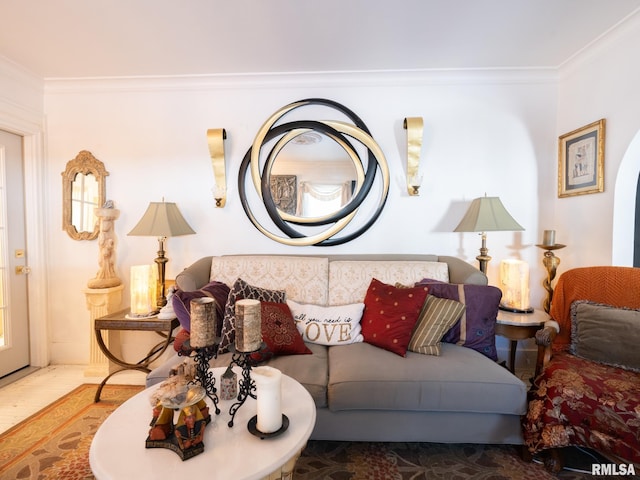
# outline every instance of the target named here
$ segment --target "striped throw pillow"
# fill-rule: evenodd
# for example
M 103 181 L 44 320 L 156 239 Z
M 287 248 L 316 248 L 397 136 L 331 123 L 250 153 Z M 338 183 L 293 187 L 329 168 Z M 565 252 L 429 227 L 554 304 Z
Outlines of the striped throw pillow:
M 458 320 L 465 310 L 466 306 L 458 301 L 428 295 L 418 319 L 408 346 L 408 350 L 422 354 L 440 356 L 440 343 L 442 338 L 445 334 Z

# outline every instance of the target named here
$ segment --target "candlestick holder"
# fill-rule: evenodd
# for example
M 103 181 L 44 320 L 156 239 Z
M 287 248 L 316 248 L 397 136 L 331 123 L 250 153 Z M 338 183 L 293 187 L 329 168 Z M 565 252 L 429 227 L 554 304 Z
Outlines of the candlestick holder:
M 240 352 L 233 346 L 229 347 L 233 353 L 231 363 L 230 365 L 236 365 L 240 368 L 242 372 L 238 382 L 238 389 L 237 400 L 230 408 L 229 413 L 231 416 L 228 426 L 233 428 L 235 416 L 239 408 L 244 404 L 248 397 L 256 398 L 256 385 L 250 374 L 254 362 L 251 359 L 251 354 L 256 352 L 263 348 L 264 342 L 259 349 L 249 352 Z
M 543 282 L 543 286 L 547 292 L 547 296 L 543 303 L 544 312 L 549 313 L 551 303 L 553 295 L 553 291 L 552 282 L 556 276 L 557 268 L 560 263 L 560 259 L 554 255 L 553 251 L 558 250 L 565 247 L 567 245 L 559 244 L 548 245 L 544 244 L 536 244 L 537 247 L 545 250 L 544 257 L 542 261 L 547 271 L 547 277 Z
M 217 357 L 220 339 L 217 337 L 213 345 L 202 347 L 191 347 L 188 339 L 184 342 L 181 349 L 178 353 L 180 355 L 190 356 L 195 352 L 194 357 L 196 373 L 195 377 L 190 383 L 198 384 L 203 387 L 206 393 L 213 403 L 216 415 L 220 414 L 220 409 L 218 405 L 219 401 L 215 384 L 215 377 L 210 370 L 209 360 Z

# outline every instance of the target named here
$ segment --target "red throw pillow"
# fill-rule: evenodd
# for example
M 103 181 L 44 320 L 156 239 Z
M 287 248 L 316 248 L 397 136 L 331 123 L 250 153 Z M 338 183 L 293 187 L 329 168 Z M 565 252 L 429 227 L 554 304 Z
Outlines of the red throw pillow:
M 262 337 L 265 347 L 259 351 L 252 354 L 251 358 L 258 362 L 265 361 L 276 355 L 312 354 L 311 350 L 307 347 L 295 324 L 290 308 L 286 303 L 261 302 L 261 329 Z
M 370 284 L 364 300 L 365 307 L 363 317 L 361 322 L 364 341 L 402 356 L 406 355 L 407 348 L 410 341 L 413 330 L 426 299 L 429 287 L 424 286 L 408 288 L 400 288 L 383 283 L 374 278 Z

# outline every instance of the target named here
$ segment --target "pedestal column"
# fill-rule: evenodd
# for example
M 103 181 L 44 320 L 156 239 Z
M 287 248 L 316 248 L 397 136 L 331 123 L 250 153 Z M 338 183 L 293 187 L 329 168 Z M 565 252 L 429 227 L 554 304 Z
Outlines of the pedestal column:
M 100 349 L 96 341 L 94 325 L 96 319 L 114 312 L 121 308 L 123 285 L 106 288 L 89 288 L 84 291 L 86 299 L 86 303 L 87 307 L 90 312 L 90 353 L 89 364 L 85 372 L 85 376 L 107 376 L 110 372 L 110 368 L 109 361 Z M 107 348 L 110 349 L 111 333 L 104 340 Z

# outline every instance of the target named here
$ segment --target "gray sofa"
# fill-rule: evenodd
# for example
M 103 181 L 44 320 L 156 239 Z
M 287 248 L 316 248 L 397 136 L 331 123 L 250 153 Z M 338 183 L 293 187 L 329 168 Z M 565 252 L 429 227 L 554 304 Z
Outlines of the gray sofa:
M 455 344 L 443 343 L 440 357 L 409 352 L 404 357 L 364 342 L 337 346 L 327 346 L 308 343 L 313 355 L 276 356 L 267 363 L 302 383 L 312 396 L 317 406 L 317 421 L 311 439 L 350 441 L 405 441 L 463 443 L 522 444 L 520 418 L 526 411 L 527 386 L 502 366 L 475 350 Z M 339 305 L 362 300 L 373 276 L 383 282 L 408 284 L 427 278 L 435 278 L 458 284 L 486 285 L 487 277 L 471 265 L 455 257 L 428 255 L 399 256 L 394 255 L 329 257 L 243 255 L 202 258 L 177 276 L 177 286 L 186 291 L 198 289 L 213 279 L 232 285 L 238 277 L 258 287 L 285 290 L 287 297 L 299 302 L 326 305 Z M 147 387 L 164 380 L 172 368 L 184 359 L 177 355 L 148 374 Z M 231 357 L 227 352 L 212 361 L 213 366 L 227 366 Z

